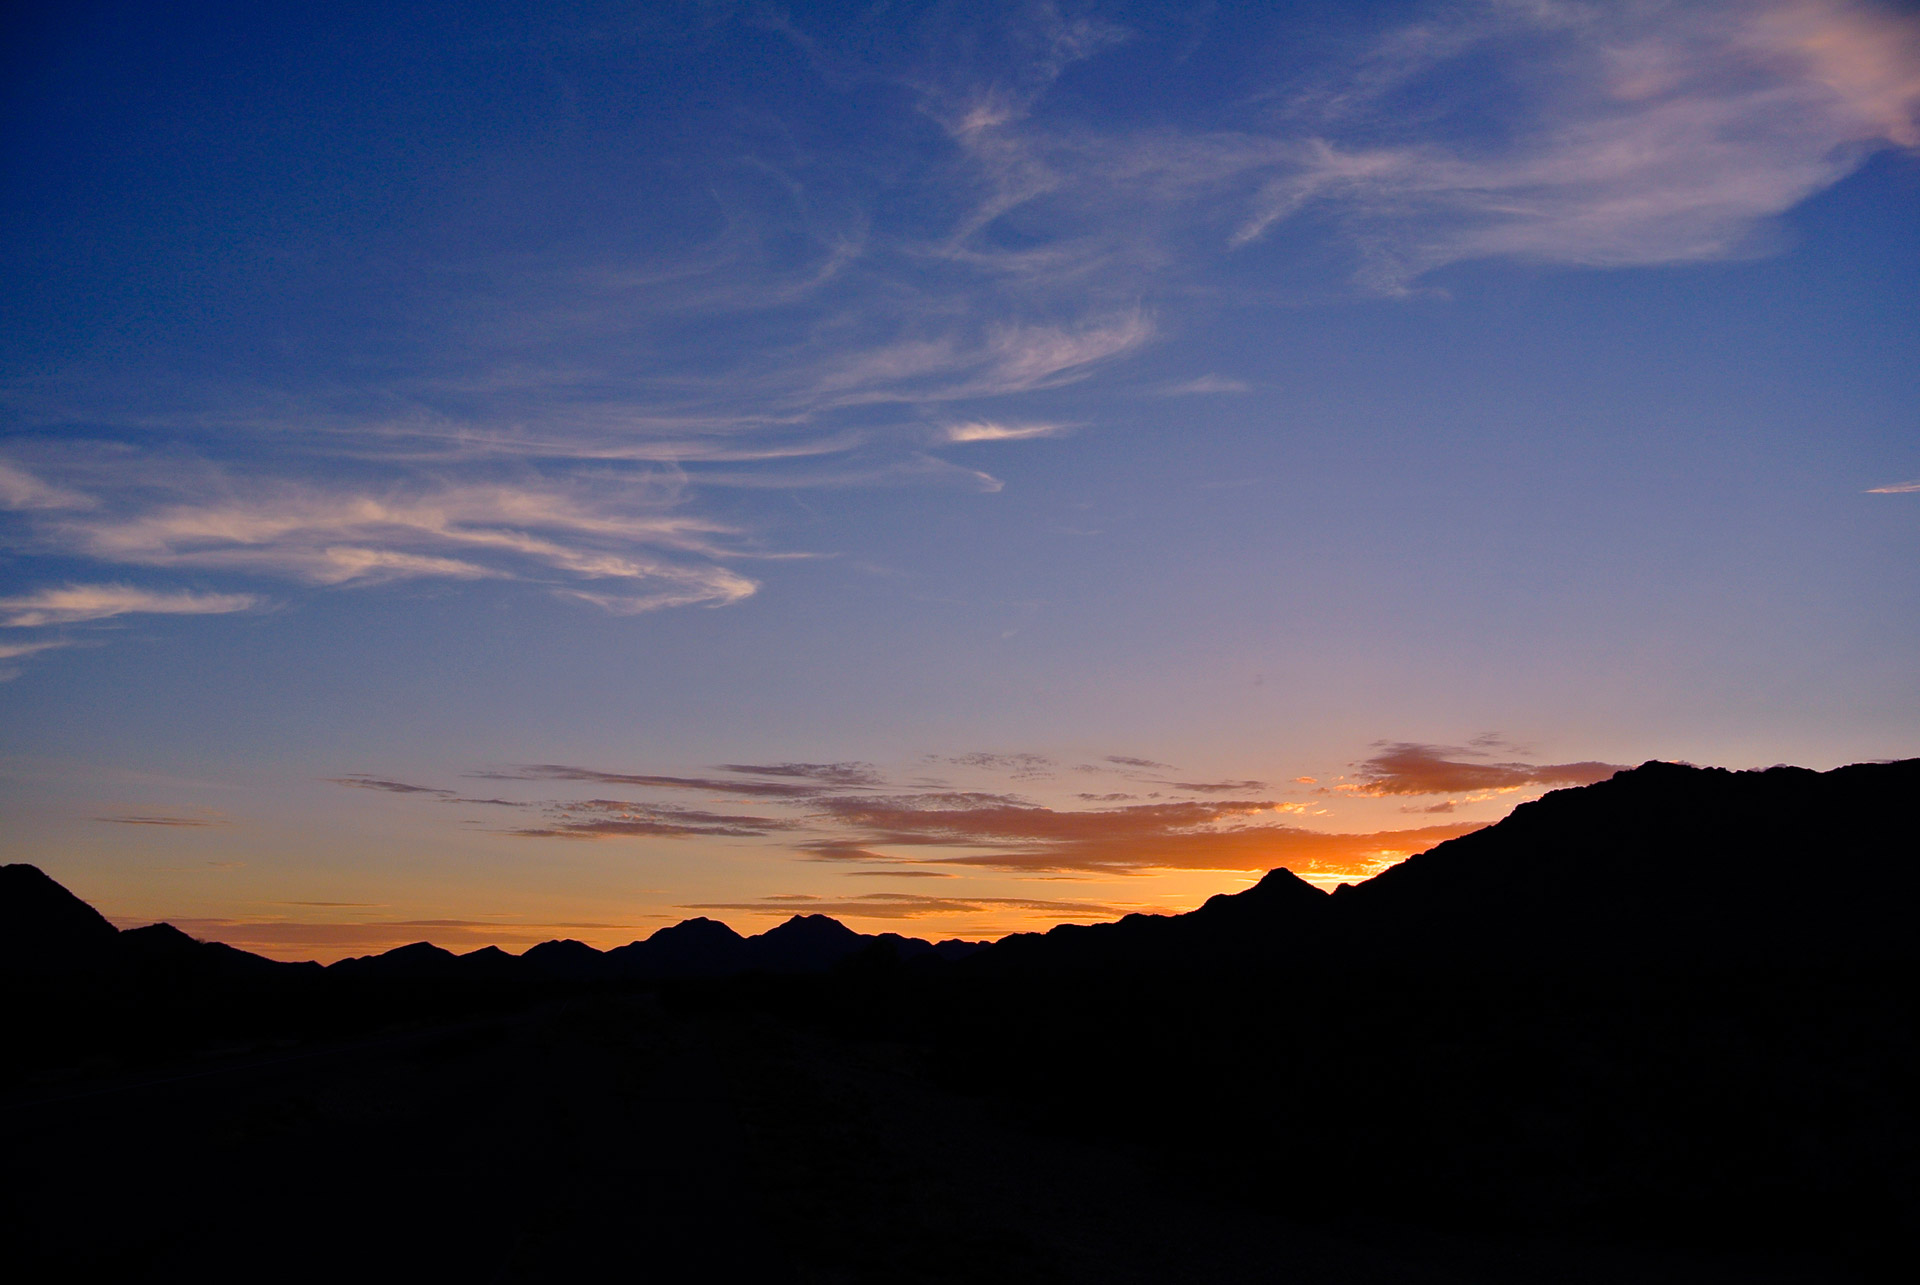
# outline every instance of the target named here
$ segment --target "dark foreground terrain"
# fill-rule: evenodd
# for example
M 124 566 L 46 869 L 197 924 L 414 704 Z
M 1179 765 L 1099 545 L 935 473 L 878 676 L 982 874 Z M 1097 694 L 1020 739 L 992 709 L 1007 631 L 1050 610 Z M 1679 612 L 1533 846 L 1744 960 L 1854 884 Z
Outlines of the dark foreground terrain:
M 519 957 L 402 951 L 329 969 L 275 964 L 154 928 L 121 933 L 30 866 L 0 871 L 0 931 L 11 1042 L 0 1071 L 0 1131 L 9 1188 L 0 1215 L 10 1277 L 544 1280 L 606 1274 L 642 1279 L 1431 1282 L 1807 1282 L 1910 1279 L 1920 1203 L 1920 942 L 1912 928 L 1920 866 L 1908 816 L 1920 793 L 1920 761 L 1814 772 L 1723 773 L 1656 764 L 1522 807 L 1508 820 L 1330 897 L 1281 872 L 1193 913 L 1011 939 L 987 949 L 865 938 L 808 920 L 750 940 L 697 927 L 625 955 L 559 944 Z

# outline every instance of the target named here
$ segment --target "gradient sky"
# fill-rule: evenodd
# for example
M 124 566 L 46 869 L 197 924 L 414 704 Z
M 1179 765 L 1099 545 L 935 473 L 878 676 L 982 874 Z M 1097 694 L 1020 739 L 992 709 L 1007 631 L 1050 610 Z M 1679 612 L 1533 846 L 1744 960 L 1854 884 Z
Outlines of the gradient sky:
M 62 4 L 7 18 L 0 290 L 0 858 L 36 863 L 125 924 L 159 919 L 277 956 L 335 958 L 425 937 L 456 948 L 569 936 L 609 946 L 699 912 L 752 932 L 809 909 L 869 930 L 976 936 L 1140 909 L 1184 909 L 1282 863 L 1330 886 L 1502 815 L 1518 801 L 1652 758 L 1826 767 L 1920 750 L 1920 10 L 1856 0 L 1226 4 L 683 4 Z

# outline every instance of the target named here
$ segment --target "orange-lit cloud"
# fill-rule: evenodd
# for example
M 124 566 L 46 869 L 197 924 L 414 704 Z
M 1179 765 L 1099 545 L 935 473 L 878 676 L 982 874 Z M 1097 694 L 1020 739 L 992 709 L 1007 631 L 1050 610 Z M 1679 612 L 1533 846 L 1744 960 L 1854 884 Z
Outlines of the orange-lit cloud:
M 1621 765 L 1593 761 L 1557 764 L 1487 761 L 1488 751 L 1473 747 L 1453 747 L 1407 742 L 1384 744 L 1376 754 L 1359 765 L 1359 780 L 1332 788 L 1347 793 L 1368 797 L 1508 791 L 1534 785 L 1583 785 L 1605 780 L 1625 768 Z
M 543 839 L 776 838 L 787 834 L 790 853 L 809 861 L 855 866 L 871 877 L 924 878 L 971 868 L 1025 875 L 1124 875 L 1155 871 L 1261 871 L 1283 865 L 1320 884 L 1364 879 L 1407 856 L 1480 827 L 1480 822 L 1436 824 L 1395 831 L 1332 832 L 1300 826 L 1290 818 L 1325 810 L 1318 804 L 1269 798 L 1211 798 L 1140 801 L 1137 793 L 1080 794 L 1079 799 L 1113 806 L 1061 810 L 1009 792 L 955 789 L 939 783 L 914 793 L 878 793 L 884 778 L 870 763 L 722 764 L 726 776 L 678 776 L 540 763 L 473 775 L 489 779 L 621 786 L 747 797 L 780 811 L 775 815 L 735 813 L 629 799 L 552 800 L 524 805 L 544 811 L 542 822 L 499 831 L 512 837 Z M 1387 746 L 1364 766 L 1361 781 L 1337 788 L 1361 796 L 1507 789 L 1517 784 L 1601 779 L 1616 769 L 1604 764 L 1536 765 L 1470 761 L 1498 739 L 1484 738 L 1473 747 L 1451 750 L 1408 743 Z M 1038 753 L 982 753 L 927 758 L 1017 780 L 1050 779 L 1057 761 Z M 451 802 L 471 802 L 450 791 L 351 773 L 339 784 Z M 1253 792 L 1261 781 L 1180 782 L 1143 778 L 1194 793 Z M 1129 774 L 1167 766 L 1142 757 L 1108 756 L 1106 761 Z M 1418 811 L 1451 812 L 1447 801 Z
M 1328 833 L 1281 825 L 1104 835 L 943 859 L 947 864 L 1029 873 L 1120 873 L 1159 870 L 1261 871 L 1284 867 L 1315 883 L 1353 882 L 1366 879 L 1397 862 L 1444 841 L 1484 828 L 1481 823 L 1461 823 L 1373 833 Z
M 1901 494 L 1920 493 L 1920 480 L 1915 480 L 1868 489 L 1867 494 Z
M 924 858 L 921 863 L 1031 873 L 1126 873 L 1150 870 L 1266 870 L 1280 865 L 1325 878 L 1364 878 L 1405 856 L 1481 827 L 1467 823 L 1368 833 L 1325 833 L 1265 819 L 1300 810 L 1302 805 L 1260 801 L 1181 801 L 1082 811 L 1059 811 L 1002 796 L 954 791 L 885 798 L 833 798 L 820 801 L 830 819 L 860 832 L 859 842 L 829 841 L 804 845 L 813 860 L 895 862 L 904 860 L 873 851 L 876 845 L 987 849 L 962 855 Z

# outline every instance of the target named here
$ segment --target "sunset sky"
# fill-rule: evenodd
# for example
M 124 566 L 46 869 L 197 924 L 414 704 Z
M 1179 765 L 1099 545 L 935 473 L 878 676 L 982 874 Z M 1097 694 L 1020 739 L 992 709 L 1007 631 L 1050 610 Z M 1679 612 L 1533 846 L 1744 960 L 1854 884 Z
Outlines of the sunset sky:
M 861 930 L 966 937 L 1192 905 L 1284 864 L 1329 887 L 1504 815 L 1518 802 L 1649 759 L 1819 766 L 1920 754 L 1920 8 L 1856 0 L 1222 4 L 60 4 L 7 17 L 0 292 L 0 859 L 35 863 L 125 925 L 159 920 L 279 957 L 332 959 L 425 938 L 458 949 L 569 936 L 607 947 L 699 913 L 757 932 L 798 911 L 829 912 Z

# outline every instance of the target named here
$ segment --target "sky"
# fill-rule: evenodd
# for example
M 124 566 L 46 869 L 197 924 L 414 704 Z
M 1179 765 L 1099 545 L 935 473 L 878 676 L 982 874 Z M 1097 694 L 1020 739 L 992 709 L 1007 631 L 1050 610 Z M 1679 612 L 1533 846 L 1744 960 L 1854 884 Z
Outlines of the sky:
M 1920 753 L 1920 9 L 1858 0 L 769 5 L 765 3 L 70 4 L 12 11 L 0 50 L 0 859 L 36 863 L 124 925 L 160 920 L 277 957 L 335 959 L 425 938 L 456 949 L 570 937 L 609 947 L 701 913 L 754 933 L 797 913 L 830 913 L 861 930 L 972 937 L 1193 906 L 1282 864 L 1329 888 L 1500 818 L 1519 802 L 1648 760 L 1823 767 Z

